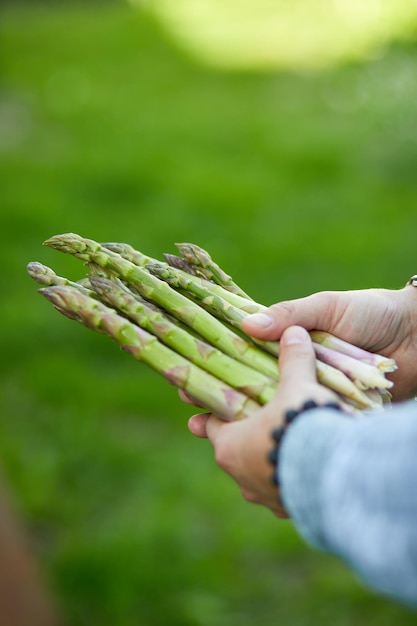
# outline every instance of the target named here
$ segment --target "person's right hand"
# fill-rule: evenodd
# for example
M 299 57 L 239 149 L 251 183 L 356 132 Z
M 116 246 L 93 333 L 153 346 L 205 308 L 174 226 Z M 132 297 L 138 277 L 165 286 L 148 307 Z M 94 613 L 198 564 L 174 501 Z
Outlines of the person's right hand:
M 290 326 L 297 325 L 302 326 L 308 330 L 322 330 L 364 349 L 395 359 L 399 369 L 388 376 L 396 383 L 392 389 L 393 399 L 397 401 L 411 398 L 417 394 L 417 287 L 408 286 L 400 290 L 373 289 L 341 292 L 321 292 L 299 299 L 277 303 L 268 308 L 262 313 L 249 316 L 242 322 L 243 330 L 248 334 L 257 338 L 267 340 L 279 340 L 284 330 Z

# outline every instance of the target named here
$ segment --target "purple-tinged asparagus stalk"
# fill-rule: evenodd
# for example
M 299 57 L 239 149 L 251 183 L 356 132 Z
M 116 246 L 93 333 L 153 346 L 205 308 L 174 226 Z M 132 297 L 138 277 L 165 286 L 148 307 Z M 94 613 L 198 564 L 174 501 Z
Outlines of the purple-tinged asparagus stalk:
M 316 361 L 316 370 L 318 382 L 334 391 L 351 403 L 361 409 L 369 409 L 374 408 L 375 405 L 373 401 L 347 377 L 344 373 L 332 366 L 317 360 Z
M 206 342 L 198 339 L 176 324 L 160 309 L 135 295 L 118 281 L 114 282 L 105 278 L 92 276 L 90 280 L 93 288 L 102 301 L 113 307 L 142 328 L 151 333 L 168 346 L 198 366 L 263 404 L 272 399 L 276 391 L 277 382 L 233 359 Z
M 394 384 L 386 378 L 380 369 L 363 362 L 350 356 L 324 346 L 313 342 L 316 356 L 319 360 L 335 367 L 346 374 L 361 389 L 389 389 Z
M 78 289 L 70 286 L 52 286 L 40 290 L 40 293 L 53 303 L 57 310 L 72 315 L 90 329 L 97 331 L 110 337 L 124 350 L 151 367 L 161 374 L 172 384 L 183 390 L 199 404 L 227 421 L 249 417 L 261 406 L 244 394 L 237 391 L 222 381 L 203 370 L 158 341 L 156 337 L 130 322 L 102 303 L 81 293 Z
M 73 255 L 87 262 L 93 262 L 108 270 L 115 272 L 125 281 L 132 284 L 144 298 L 153 301 L 189 326 L 213 345 L 230 356 L 242 362 L 276 380 L 278 376 L 276 362 L 274 358 L 227 328 L 217 319 L 212 315 L 183 295 L 171 288 L 168 284 L 152 275 L 142 267 L 135 265 L 118 254 L 104 248 L 98 242 L 70 233 L 50 237 L 44 244 L 48 246 Z
M 250 300 L 251 300 L 250 296 L 243 291 L 233 280 L 231 276 L 224 272 L 213 260 L 209 253 L 197 245 L 188 243 L 177 243 L 176 246 L 181 253 L 189 263 L 198 267 L 203 274 L 210 280 L 230 291 Z
M 355 346 L 324 331 L 311 331 L 310 334 L 314 342 L 347 355 L 353 358 L 373 366 L 377 367 L 384 372 L 392 372 L 396 370 L 397 366 L 394 360 L 377 354 L 371 353 L 361 348 Z

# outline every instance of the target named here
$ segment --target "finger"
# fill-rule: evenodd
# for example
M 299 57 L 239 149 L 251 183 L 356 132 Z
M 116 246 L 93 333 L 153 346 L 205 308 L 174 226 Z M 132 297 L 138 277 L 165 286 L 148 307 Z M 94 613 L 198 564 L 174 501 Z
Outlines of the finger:
M 280 385 L 292 385 L 297 386 L 301 381 L 303 385 L 316 382 L 316 362 L 314 350 L 309 334 L 305 329 L 299 326 L 292 326 L 284 331 L 280 344 L 280 355 L 279 359 L 280 373 Z
M 288 513 L 278 501 L 277 497 L 263 497 L 260 493 L 253 492 L 244 488 L 241 488 L 241 493 L 244 499 L 248 502 L 253 504 L 257 504 L 268 507 L 276 517 L 281 518 L 288 518 Z
M 207 421 L 206 426 L 206 430 L 207 436 L 211 443 L 215 447 L 222 428 L 231 424 L 219 419 L 215 415 L 211 415 Z
M 337 292 L 320 292 L 307 297 L 275 304 L 261 312 L 247 316 L 242 322 L 243 330 L 248 334 L 263 339 L 278 340 L 286 328 L 295 325 L 301 326 L 309 330 L 322 330 L 327 331 L 331 329 L 336 309 L 336 305 L 339 301 Z
M 194 415 L 189 419 L 188 423 L 188 427 L 191 433 L 196 436 L 200 438 L 207 438 L 206 425 L 210 415 L 209 413 L 204 413 L 202 414 L 198 414 Z
M 186 403 L 199 408 L 203 408 L 202 405 L 196 403 L 195 399 L 191 396 L 186 393 L 181 389 L 178 389 L 178 394 L 181 400 Z
M 280 519 L 286 519 L 290 518 L 288 513 L 281 505 L 276 503 L 273 503 L 268 507 L 274 515 L 276 517 Z

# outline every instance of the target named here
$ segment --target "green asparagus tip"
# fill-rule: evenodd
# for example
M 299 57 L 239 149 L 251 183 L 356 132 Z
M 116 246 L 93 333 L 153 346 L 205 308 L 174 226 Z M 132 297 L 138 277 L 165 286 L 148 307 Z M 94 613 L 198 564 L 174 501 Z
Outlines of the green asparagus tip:
M 56 286 L 47 286 L 49 287 L 44 287 L 38 290 L 38 292 L 51 302 L 51 303 L 58 308 L 65 308 L 63 299 L 61 297 L 59 290 Z
M 48 276 L 52 275 L 56 275 L 54 271 L 50 268 L 44 265 L 39 262 L 29 262 L 27 265 L 27 271 L 30 276 L 36 280 L 39 276 L 43 275 Z
M 91 276 L 90 281 L 93 288 L 99 295 L 105 295 L 111 294 L 116 286 L 122 289 L 122 282 L 117 284 L 108 278 L 101 276 Z
M 145 266 L 147 270 L 148 270 L 152 273 L 166 272 L 168 276 L 175 268 L 168 266 L 165 264 L 158 262 L 152 262 L 154 263 L 150 263 Z
M 145 266 L 148 272 L 154 276 L 162 280 L 167 281 L 172 287 L 177 288 L 180 286 L 180 277 L 177 270 L 172 267 L 162 263 L 152 263 Z
M 94 252 L 100 249 L 100 245 L 93 240 L 81 237 L 80 235 L 73 233 L 63 233 L 65 234 L 56 235 L 44 241 L 43 245 L 56 249 L 60 251 L 70 253 L 83 258 L 83 252 Z
M 187 243 L 175 243 L 175 245 L 182 255 L 190 262 L 197 262 L 204 267 L 206 263 L 210 263 L 212 260 L 211 256 L 204 250 L 195 244 Z
M 70 242 L 75 241 L 80 241 L 81 237 L 74 233 L 66 233 L 62 234 L 55 235 L 45 240 L 42 245 L 49 247 L 55 248 L 59 248 L 65 245 L 69 245 Z

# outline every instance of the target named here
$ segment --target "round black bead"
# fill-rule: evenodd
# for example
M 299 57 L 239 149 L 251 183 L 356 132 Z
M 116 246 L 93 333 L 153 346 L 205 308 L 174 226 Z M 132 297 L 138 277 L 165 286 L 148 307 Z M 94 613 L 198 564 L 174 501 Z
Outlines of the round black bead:
M 307 400 L 303 405 L 303 411 L 305 411 L 313 409 L 318 407 L 317 403 L 313 400 Z
M 285 414 L 285 421 L 288 425 L 289 424 L 299 415 L 299 411 L 293 409 L 289 409 Z
M 340 411 L 342 411 L 342 408 L 339 403 L 335 402 L 329 402 L 323 405 L 324 408 L 331 408 Z
M 284 428 L 282 427 L 277 427 L 271 432 L 272 437 L 276 443 L 280 443 L 281 440 L 284 433 Z
M 278 487 L 279 485 L 279 479 L 278 481 L 277 473 L 274 471 L 271 476 L 271 481 L 274 486 Z
M 270 463 L 274 465 L 277 465 L 278 459 L 278 447 L 275 447 L 268 453 L 267 458 Z

